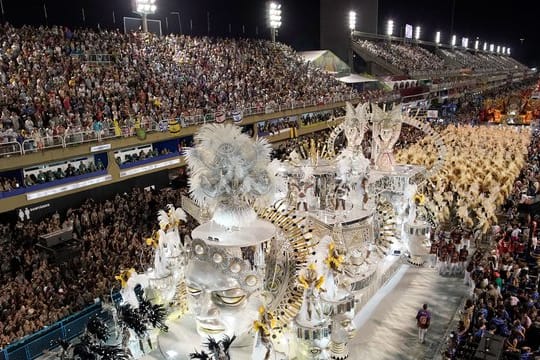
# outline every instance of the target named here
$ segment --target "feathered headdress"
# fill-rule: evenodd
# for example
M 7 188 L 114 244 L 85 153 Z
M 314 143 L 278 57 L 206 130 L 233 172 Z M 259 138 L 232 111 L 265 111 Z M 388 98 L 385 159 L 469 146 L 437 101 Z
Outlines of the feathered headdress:
M 186 150 L 186 158 L 191 175 L 189 180 L 191 196 L 197 204 L 201 205 L 205 203 L 211 207 L 215 207 L 213 220 L 219 224 L 227 227 L 244 225 L 253 220 L 255 216 L 251 206 L 256 200 L 260 203 L 266 198 L 271 203 L 278 181 L 282 181 L 280 176 L 269 172 L 268 167 L 270 160 L 271 147 L 263 138 L 254 141 L 237 127 L 230 124 L 210 124 L 202 127 L 195 136 L 196 147 Z

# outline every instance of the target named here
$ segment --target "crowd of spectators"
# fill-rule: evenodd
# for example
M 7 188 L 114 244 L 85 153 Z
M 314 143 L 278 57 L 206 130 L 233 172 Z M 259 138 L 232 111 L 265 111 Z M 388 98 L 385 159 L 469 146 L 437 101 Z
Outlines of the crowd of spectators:
M 302 115 L 301 118 L 302 125 L 307 126 L 305 125 L 310 125 L 322 122 L 328 121 L 333 118 L 337 118 L 341 117 L 345 115 L 345 110 L 341 108 L 337 108 L 330 111 L 326 111 L 314 113 L 310 113 Z
M 11 177 L 11 178 L 4 177 L 0 177 L 0 192 L 8 192 L 12 190 L 20 188 L 20 186 L 19 181 L 15 178 Z
M 356 43 L 371 54 L 382 59 L 401 70 L 407 73 L 420 72 L 431 72 L 466 69 L 476 72 L 482 72 L 505 71 L 517 69 L 522 70 L 526 70 L 526 67 L 510 57 L 493 54 L 475 53 L 463 50 L 438 48 L 438 52 L 432 52 L 418 45 L 384 41 L 363 40 L 357 39 Z
M 324 103 L 342 95 L 356 92 L 329 75 L 306 63 L 289 47 L 283 44 L 262 40 L 180 36 L 172 35 L 160 37 L 147 33 L 134 33 L 124 34 L 118 31 L 84 29 L 75 31 L 57 26 L 39 28 L 28 26 L 17 28 L 6 23 L 0 27 L 0 121 L 2 142 L 17 140 L 19 136 L 52 140 L 55 136 L 110 131 L 116 127 L 133 126 L 138 122 L 143 125 L 155 121 L 223 111 L 243 110 L 254 108 L 264 112 L 270 102 L 290 107 L 294 103 Z M 88 54 L 107 54 L 109 61 L 105 65 L 87 61 Z
M 283 130 L 294 128 L 298 128 L 298 116 L 289 117 L 264 121 L 257 124 L 257 129 L 259 137 L 260 136 L 274 135 L 281 132 Z
M 540 132 L 538 128 L 533 135 L 529 151 L 529 160 L 516 181 L 514 188 L 503 210 L 503 216 L 500 223 L 494 226 L 490 242 L 487 248 L 479 247 L 471 258 L 466 268 L 465 281 L 470 287 L 470 296 L 461 312 L 457 328 L 451 334 L 446 354 L 447 359 L 471 359 L 486 336 L 500 336 L 504 338 L 503 353 L 504 359 L 532 359 L 540 354 L 540 302 L 538 290 L 538 270 L 540 263 L 540 248 L 537 244 L 539 218 L 535 209 L 530 207 L 519 207 L 523 196 L 535 196 L 539 194 L 540 166 L 540 142 L 538 138 Z
M 98 202 L 88 199 L 80 207 L 69 209 L 63 218 L 57 213 L 39 222 L 19 221 L 14 225 L 0 224 L 0 236 L 3 251 L 0 255 L 0 348 L 24 336 L 32 333 L 91 304 L 97 298 L 106 298 L 113 289 L 119 286 L 113 278 L 122 270 L 133 267 L 141 273 L 150 262 L 153 252 L 145 242 L 157 225 L 156 218 L 157 211 L 170 203 L 180 207 L 183 190 L 148 191 L 137 188 L 128 193 L 118 194 L 109 200 Z M 80 255 L 59 264 L 36 247 L 40 235 L 71 226 L 80 244 Z M 193 224 L 191 220 L 180 228 L 182 237 L 191 231 Z
M 374 56 L 379 57 L 401 70 L 407 72 L 417 70 L 442 70 L 446 68 L 446 66 L 443 60 L 434 54 L 423 48 L 415 45 L 403 44 L 392 42 L 365 40 L 357 40 L 356 43 Z
M 24 178 L 24 187 L 30 187 L 37 184 L 41 184 L 75 176 L 91 173 L 102 170 L 104 170 L 104 165 L 99 159 L 96 162 L 92 161 L 88 162 L 80 161 L 78 165 L 72 162 L 68 163 L 66 168 L 60 167 L 55 169 L 39 170 L 37 174 L 26 174 Z
M 159 152 L 156 148 L 152 148 L 145 151 L 141 150 L 137 153 L 130 154 L 126 154 L 123 159 L 119 156 L 115 156 L 115 160 L 118 165 L 121 165 L 129 163 L 133 163 L 147 159 L 159 156 L 166 155 L 171 153 L 168 148 L 162 148 Z

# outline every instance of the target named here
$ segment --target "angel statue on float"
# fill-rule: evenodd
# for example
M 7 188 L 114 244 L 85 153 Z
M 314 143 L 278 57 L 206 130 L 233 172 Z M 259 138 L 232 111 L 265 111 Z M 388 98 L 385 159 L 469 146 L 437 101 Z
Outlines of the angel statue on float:
M 340 168 L 347 168 L 346 172 L 354 175 L 364 173 L 369 165 L 369 161 L 365 157 L 362 146 L 363 139 L 369 123 L 368 103 L 361 103 L 355 108 L 347 101 L 345 119 L 342 125 L 347 144 L 345 148 L 337 157 L 338 164 Z
M 394 147 L 399 138 L 402 125 L 401 105 L 395 104 L 392 110 L 386 111 L 386 107 L 380 108 L 377 104 L 372 104 L 373 141 L 372 158 L 375 162 L 375 165 L 378 170 L 387 171 L 393 171 L 395 163 L 393 152 Z

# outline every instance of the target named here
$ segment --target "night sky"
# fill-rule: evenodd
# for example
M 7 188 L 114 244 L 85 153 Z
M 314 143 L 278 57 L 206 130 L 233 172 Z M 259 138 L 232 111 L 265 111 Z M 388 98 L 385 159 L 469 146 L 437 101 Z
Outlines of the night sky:
M 397 29 L 406 23 L 422 26 L 422 39 L 433 41 L 436 30 L 442 31 L 442 42 L 448 43 L 450 39 L 452 8 L 455 3 L 454 32 L 460 38 L 464 36 L 469 38 L 470 45 L 478 35 L 479 40 L 511 47 L 513 56 L 530 66 L 540 66 L 540 26 L 538 20 L 540 16 L 532 0 L 507 2 L 504 6 L 493 0 L 379 0 L 379 30 L 383 32 L 386 19 L 393 18 Z M 178 16 L 169 13 L 179 11 L 183 34 L 208 35 L 208 17 L 210 25 L 210 36 L 221 36 L 269 37 L 269 31 L 265 23 L 265 0 L 157 0 L 158 12 L 153 18 L 162 19 L 162 29 L 164 33 L 180 31 Z M 131 12 L 131 0 L 1 0 L 4 8 L 4 20 L 16 25 L 29 24 L 45 24 L 44 3 L 47 9 L 48 24 L 66 25 L 72 27 L 112 27 L 123 28 L 122 16 L 138 17 Z M 277 38 L 299 50 L 319 49 L 319 6 L 317 0 L 283 0 L 283 25 Z M 85 23 L 81 14 L 84 7 Z M 361 11 L 360 5 L 354 10 Z

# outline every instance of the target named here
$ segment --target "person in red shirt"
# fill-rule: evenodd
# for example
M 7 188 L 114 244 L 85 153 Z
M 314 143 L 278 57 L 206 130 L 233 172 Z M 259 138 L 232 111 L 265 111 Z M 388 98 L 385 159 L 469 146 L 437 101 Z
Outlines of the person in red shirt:
M 441 245 L 439 249 L 439 274 L 442 275 L 446 275 L 448 271 L 448 258 L 449 256 L 448 249 L 447 245 L 444 240 L 441 240 Z
M 422 309 L 420 309 L 417 313 L 416 317 L 417 325 L 419 331 L 418 332 L 419 342 L 424 343 L 425 341 L 425 337 L 428 329 L 430 325 L 431 317 L 431 313 L 426 309 L 428 309 L 428 305 L 427 304 L 423 304 Z
M 460 272 L 464 272 L 465 270 L 467 260 L 469 253 L 468 248 L 467 250 L 467 245 L 464 245 L 459 251 L 459 252 Z
M 431 268 L 435 268 L 437 265 L 437 256 L 439 248 L 439 241 L 436 241 L 434 238 L 431 243 L 430 252 L 430 266 Z

